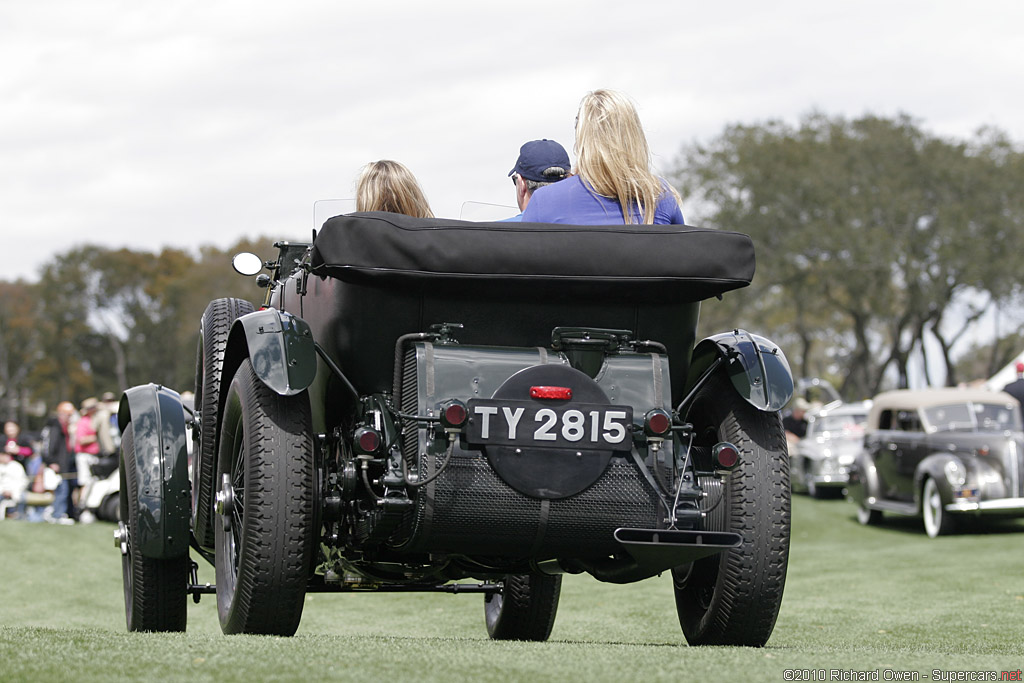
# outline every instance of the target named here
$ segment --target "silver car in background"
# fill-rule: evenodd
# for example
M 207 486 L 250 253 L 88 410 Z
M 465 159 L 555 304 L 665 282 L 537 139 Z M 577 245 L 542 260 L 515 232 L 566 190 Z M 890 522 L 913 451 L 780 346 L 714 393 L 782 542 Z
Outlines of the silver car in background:
M 828 496 L 841 497 L 843 488 L 848 484 L 850 468 L 863 447 L 864 427 L 872 401 L 853 403 L 831 403 L 809 414 L 806 436 L 791 447 L 791 478 L 793 491 L 805 492 L 816 499 Z

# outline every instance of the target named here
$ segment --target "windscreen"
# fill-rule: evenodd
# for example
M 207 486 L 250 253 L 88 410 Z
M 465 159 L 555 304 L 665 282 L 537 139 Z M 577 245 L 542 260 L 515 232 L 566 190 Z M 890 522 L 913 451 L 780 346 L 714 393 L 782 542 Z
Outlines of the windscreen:
M 928 432 L 947 431 L 976 431 L 987 432 L 1018 431 L 1022 429 L 1020 409 L 1015 405 L 1000 403 L 966 402 L 930 407 L 923 410 Z

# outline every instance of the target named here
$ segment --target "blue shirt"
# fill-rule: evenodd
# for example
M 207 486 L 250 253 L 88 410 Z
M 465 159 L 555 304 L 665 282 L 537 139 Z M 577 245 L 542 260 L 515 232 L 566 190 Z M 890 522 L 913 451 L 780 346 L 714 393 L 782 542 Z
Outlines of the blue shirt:
M 523 222 L 534 222 L 588 225 L 610 225 L 623 224 L 623 215 L 618 201 L 598 194 L 584 184 L 581 176 L 573 176 L 564 180 L 536 189 L 522 215 Z M 666 182 L 662 181 L 666 189 L 659 198 L 654 214 L 654 224 L 685 224 L 677 199 L 668 191 Z M 632 209 L 633 222 L 639 224 L 644 219 L 635 205 Z

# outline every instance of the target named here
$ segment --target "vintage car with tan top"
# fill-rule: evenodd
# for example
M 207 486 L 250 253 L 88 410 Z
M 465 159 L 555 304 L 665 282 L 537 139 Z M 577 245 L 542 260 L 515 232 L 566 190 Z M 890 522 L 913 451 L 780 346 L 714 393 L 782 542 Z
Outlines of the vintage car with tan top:
M 1018 401 L 1008 394 L 983 390 L 943 388 L 912 391 L 902 390 L 883 393 L 876 397 L 865 428 L 864 448 L 851 472 L 847 495 L 858 505 L 858 520 L 863 524 L 877 524 L 885 513 L 923 517 L 925 530 L 931 538 L 954 531 L 959 521 L 968 516 L 993 515 L 1024 516 L 1024 437 Z

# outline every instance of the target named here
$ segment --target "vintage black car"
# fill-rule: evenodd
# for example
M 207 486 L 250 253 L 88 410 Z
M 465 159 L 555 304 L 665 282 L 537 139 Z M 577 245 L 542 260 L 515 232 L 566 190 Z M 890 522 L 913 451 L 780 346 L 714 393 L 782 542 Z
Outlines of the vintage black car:
M 700 301 L 749 284 L 754 265 L 751 239 L 739 233 L 674 226 L 578 226 L 468 222 L 369 212 L 328 219 L 310 245 L 280 244 L 280 255 L 256 281 L 268 289 L 264 307 L 233 298 L 213 300 L 202 315 L 195 387 L 194 458 L 190 480 L 186 463 L 186 426 L 177 392 L 153 384 L 132 388 L 122 397 L 122 523 L 115 537 L 122 556 L 128 629 L 174 631 L 186 628 L 185 598 L 215 592 L 223 632 L 292 635 L 298 626 L 307 592 L 424 591 L 483 594 L 487 631 L 495 639 L 545 640 L 552 631 L 563 573 L 588 573 L 602 581 L 628 584 L 671 570 L 679 621 L 689 643 L 761 646 L 770 637 L 783 595 L 790 533 L 790 487 L 786 445 L 778 411 L 791 398 L 793 382 L 785 355 L 773 342 L 738 329 L 695 342 Z M 189 550 L 215 566 L 216 586 L 199 584 Z
M 1006 393 L 981 390 L 946 388 L 912 391 L 902 390 L 883 393 L 875 398 L 866 425 L 863 450 L 850 473 L 849 498 L 858 504 L 858 520 L 863 524 L 877 524 L 885 513 L 922 516 L 925 530 L 930 537 L 951 533 L 964 518 L 985 515 L 1024 516 L 1024 438 L 1018 401 Z

